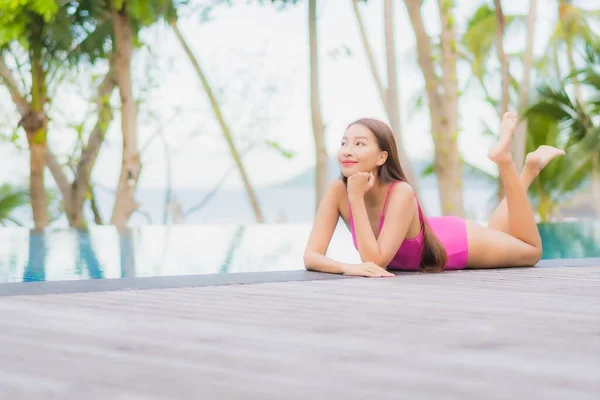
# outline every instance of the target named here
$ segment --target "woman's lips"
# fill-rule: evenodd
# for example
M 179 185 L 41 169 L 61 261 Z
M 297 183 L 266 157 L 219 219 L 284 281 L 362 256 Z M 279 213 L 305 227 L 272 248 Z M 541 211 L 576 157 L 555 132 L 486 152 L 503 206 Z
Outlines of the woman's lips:
M 342 165 L 347 166 L 353 165 L 357 163 L 358 162 L 350 161 L 342 161 Z

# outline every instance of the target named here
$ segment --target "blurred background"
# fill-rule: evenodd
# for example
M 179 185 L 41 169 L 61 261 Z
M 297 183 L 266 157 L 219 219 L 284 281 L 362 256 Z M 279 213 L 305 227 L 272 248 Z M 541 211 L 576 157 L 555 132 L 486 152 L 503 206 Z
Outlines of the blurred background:
M 169 224 L 310 224 L 326 184 L 340 175 L 335 155 L 347 124 L 364 116 L 388 121 L 397 135 L 403 168 L 418 192 L 428 215 L 452 214 L 485 221 L 502 196 L 495 167 L 485 156 L 498 131 L 499 115 L 510 109 L 521 116 L 513 149 L 518 166 L 523 166 L 525 154 L 543 144 L 564 148 L 568 155 L 552 162 L 528 191 L 540 222 L 600 218 L 600 3 L 595 0 L 502 0 L 368 0 L 247 1 L 89 0 L 73 1 L 27 0 L 0 2 L 0 224 L 40 229 L 113 225 L 118 228 Z

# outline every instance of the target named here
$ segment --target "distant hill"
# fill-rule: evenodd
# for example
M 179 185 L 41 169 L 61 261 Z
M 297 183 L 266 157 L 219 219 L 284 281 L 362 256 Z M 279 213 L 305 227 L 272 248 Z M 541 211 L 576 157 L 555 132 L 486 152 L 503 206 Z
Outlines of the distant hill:
M 465 187 L 478 187 L 478 188 L 494 186 L 496 178 L 491 176 L 485 172 L 469 165 L 464 165 L 463 170 L 463 178 Z M 310 187 L 314 186 L 315 167 L 311 167 L 288 180 L 272 186 L 278 188 L 301 187 Z M 427 168 L 430 163 L 429 161 L 416 159 L 411 162 L 417 173 L 421 187 L 425 188 L 432 187 L 437 187 L 437 180 L 434 174 L 423 178 L 422 174 Z M 340 170 L 336 157 L 331 157 L 328 161 L 328 182 L 340 177 Z

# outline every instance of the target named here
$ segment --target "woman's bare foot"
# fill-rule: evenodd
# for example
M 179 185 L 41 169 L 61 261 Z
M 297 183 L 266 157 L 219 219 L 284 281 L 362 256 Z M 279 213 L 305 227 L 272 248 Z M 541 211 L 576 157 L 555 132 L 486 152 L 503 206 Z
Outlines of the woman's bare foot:
M 501 122 L 499 138 L 498 142 L 488 151 L 488 158 L 497 164 L 499 163 L 512 162 L 511 142 L 513 134 L 517 121 L 517 117 L 509 111 L 503 115 Z
M 544 167 L 551 161 L 555 158 L 565 155 L 565 151 L 554 147 L 545 145 L 541 145 L 538 149 L 530 153 L 526 156 L 525 168 L 532 172 L 536 177 Z

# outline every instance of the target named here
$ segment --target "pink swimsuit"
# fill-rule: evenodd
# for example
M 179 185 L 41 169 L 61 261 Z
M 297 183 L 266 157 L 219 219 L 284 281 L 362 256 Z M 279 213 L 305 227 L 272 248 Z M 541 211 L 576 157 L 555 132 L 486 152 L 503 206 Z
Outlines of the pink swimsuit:
M 447 262 L 444 270 L 456 270 L 465 268 L 467 263 L 468 253 L 468 244 L 467 239 L 466 224 L 464 220 L 460 218 L 452 216 L 446 216 L 442 217 L 426 217 L 427 221 L 431 229 L 446 250 L 447 254 Z M 423 237 L 423 226 L 417 237 L 410 239 L 404 239 L 396 254 L 387 267 L 395 270 L 416 271 L 420 269 L 422 255 Z M 385 200 L 379 226 L 379 232 L 381 232 L 385 217 L 384 215 L 390 191 L 397 182 L 393 182 L 389 188 Z M 350 218 L 351 232 L 355 248 L 358 248 L 351 208 L 350 210 Z M 421 209 L 417 199 L 417 204 L 421 226 L 423 223 L 423 218 Z

